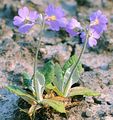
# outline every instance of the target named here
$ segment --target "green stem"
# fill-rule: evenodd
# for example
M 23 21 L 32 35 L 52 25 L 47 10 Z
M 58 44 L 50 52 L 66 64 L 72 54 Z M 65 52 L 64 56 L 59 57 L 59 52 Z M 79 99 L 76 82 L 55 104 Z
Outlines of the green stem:
M 67 92 L 69 88 L 67 87 L 70 85 L 68 85 L 70 82 L 70 80 L 73 74 L 77 68 L 78 65 L 82 56 L 82 55 L 84 52 L 87 45 L 88 39 L 89 37 L 88 32 L 86 38 L 84 45 L 82 49 L 79 57 L 72 70 L 68 79 L 68 81 L 64 90 L 64 96 L 67 96 Z
M 38 58 L 37 60 L 38 56 L 38 55 L 41 43 L 42 36 L 45 24 L 44 18 L 41 25 L 41 29 L 40 32 L 37 42 L 36 46 L 37 45 L 36 53 L 34 63 L 34 70 L 32 78 L 33 80 L 33 84 L 36 97 L 37 96 L 36 91 L 36 87 L 35 86 L 36 82 L 35 84 L 36 80 L 36 74 L 37 68 Z

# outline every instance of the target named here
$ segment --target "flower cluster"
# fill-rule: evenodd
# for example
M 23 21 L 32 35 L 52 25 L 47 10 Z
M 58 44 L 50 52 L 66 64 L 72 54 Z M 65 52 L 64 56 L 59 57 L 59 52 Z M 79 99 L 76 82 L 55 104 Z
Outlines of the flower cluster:
M 46 8 L 44 16 L 43 16 L 45 23 L 49 28 L 50 29 L 54 31 L 58 31 L 62 28 L 63 29 L 72 37 L 79 35 L 82 39 L 83 42 L 86 38 L 86 33 L 84 32 L 84 28 L 82 28 L 81 24 L 78 22 L 76 18 L 73 18 L 68 20 L 65 16 L 66 16 L 64 12 L 61 7 L 56 7 L 52 4 Z M 108 21 L 105 15 L 104 16 L 100 10 L 97 11 L 92 13 L 89 18 L 90 22 L 87 28 L 88 33 L 89 37 L 88 43 L 91 48 L 97 44 L 97 41 L 100 37 L 102 33 L 106 30 Z M 35 11 L 31 11 L 26 7 L 22 7 L 24 8 L 19 9 L 18 14 L 20 16 L 15 16 L 14 19 L 14 25 L 18 27 L 19 32 L 23 33 L 27 33 L 33 26 L 33 25 L 39 23 L 35 21 L 38 21 L 39 16 L 37 12 Z
M 100 34 L 104 31 L 106 30 L 108 21 L 105 15 L 104 16 L 100 10 L 99 10 L 95 12 L 90 15 L 90 27 L 95 30 L 98 34 Z
M 93 47 L 94 46 L 97 44 L 97 41 L 100 37 L 103 32 L 107 29 L 107 25 L 108 21 L 105 15 L 104 16 L 100 10 L 99 10 L 95 12 L 90 15 L 90 19 L 89 34 L 89 43 L 88 41 L 89 45 L 89 46 Z
M 15 16 L 14 19 L 13 24 L 18 27 L 20 28 L 18 29 L 20 33 L 27 33 L 29 30 L 30 29 L 32 28 L 36 21 L 38 17 L 38 13 L 35 11 L 31 11 L 26 7 L 22 7 L 24 8 L 19 9 L 18 14 L 20 16 Z
M 49 25 L 50 29 L 52 30 L 59 31 L 61 27 L 65 27 L 66 22 L 67 22 L 65 18 L 65 15 L 62 9 L 60 8 L 62 7 L 59 7 L 55 8 L 54 5 L 50 4 L 52 5 L 49 5 L 45 11 L 45 16 L 46 24 Z

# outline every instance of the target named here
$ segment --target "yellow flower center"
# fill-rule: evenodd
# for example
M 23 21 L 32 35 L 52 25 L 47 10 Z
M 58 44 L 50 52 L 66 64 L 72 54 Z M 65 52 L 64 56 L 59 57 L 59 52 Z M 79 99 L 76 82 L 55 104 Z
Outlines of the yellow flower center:
M 99 24 L 99 20 L 96 18 L 95 20 L 91 22 L 91 26 L 98 25 Z
M 27 16 L 26 19 L 28 21 L 31 19 Z
M 25 25 L 26 24 L 30 22 L 30 20 L 29 16 L 27 16 L 24 21 Z
M 46 19 L 49 21 L 55 21 L 56 20 L 56 16 L 53 15 L 49 17 Z

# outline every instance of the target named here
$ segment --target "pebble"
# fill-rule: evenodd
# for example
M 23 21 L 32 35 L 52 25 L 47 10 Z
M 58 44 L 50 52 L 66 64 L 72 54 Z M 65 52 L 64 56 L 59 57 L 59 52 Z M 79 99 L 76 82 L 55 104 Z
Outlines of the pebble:
M 92 111 L 89 109 L 87 109 L 85 113 L 86 117 L 91 117 L 92 115 Z
M 109 80 L 108 85 L 113 85 L 113 79 L 111 80 Z
M 89 103 L 94 103 L 94 99 L 93 101 L 92 97 L 86 97 L 85 100 L 86 101 Z
M 109 116 L 107 116 L 103 119 L 106 120 L 113 120 L 113 117 Z
M 113 115 L 113 106 L 111 106 L 110 109 L 109 113 L 112 117 Z
M 101 65 L 100 68 L 101 70 L 105 70 L 105 71 L 109 69 L 109 65 L 106 63 L 105 63 Z
M 106 112 L 103 111 L 103 110 L 99 110 L 101 111 L 98 111 L 99 117 L 103 117 L 106 116 Z
M 85 112 L 82 112 L 82 117 L 88 117 L 86 118 L 92 117 L 92 113 L 91 109 L 87 108 Z

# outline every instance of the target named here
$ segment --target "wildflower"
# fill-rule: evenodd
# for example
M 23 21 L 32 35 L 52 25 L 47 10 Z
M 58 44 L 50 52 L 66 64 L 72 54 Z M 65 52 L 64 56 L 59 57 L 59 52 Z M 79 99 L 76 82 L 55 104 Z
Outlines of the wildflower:
M 100 33 L 99 35 L 94 29 L 89 29 L 88 36 L 89 36 L 88 41 L 88 45 L 91 47 L 93 47 L 97 45 L 97 41 L 100 37 Z M 86 33 L 84 32 L 82 32 L 80 36 L 82 40 L 83 43 L 86 39 Z
M 70 34 L 69 35 L 73 37 L 79 34 L 78 30 L 79 32 L 80 28 L 81 30 L 82 28 L 79 22 L 74 18 L 73 18 L 70 20 L 69 21 L 66 27 L 66 31 Z
M 62 9 L 60 8 L 62 7 L 59 7 L 55 8 L 54 5 L 50 4 L 52 5 L 49 5 L 45 11 L 46 17 L 45 16 L 46 22 L 46 24 L 49 25 L 50 29 L 52 30 L 59 31 L 60 29 L 60 27 L 65 27 L 65 26 L 67 22 L 65 16 L 64 18 L 65 15 Z
M 20 16 L 15 16 L 14 19 L 13 24 L 18 27 L 20 28 L 18 28 L 19 32 L 24 33 L 28 32 L 30 28 L 31 29 L 32 28 L 35 23 L 35 22 L 38 17 L 38 15 L 36 11 L 31 11 L 26 7 L 22 7 L 24 8 L 19 9 L 18 14 Z
M 88 43 L 90 47 L 96 46 L 97 45 L 97 41 L 100 37 L 100 33 L 99 35 L 94 29 L 90 29 L 89 32 L 89 36 Z
M 106 30 L 108 21 L 105 15 L 104 16 L 100 10 L 99 10 L 95 12 L 90 15 L 90 27 L 95 30 L 98 34 L 100 34 L 104 31 Z

